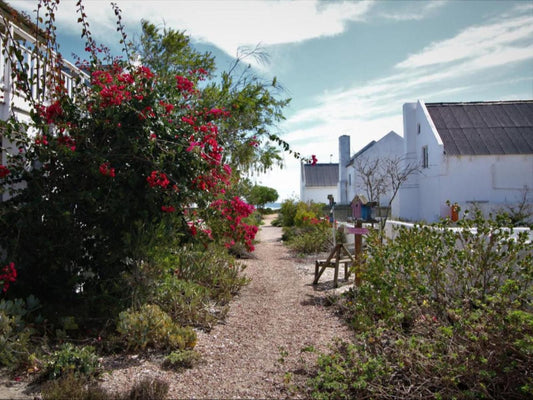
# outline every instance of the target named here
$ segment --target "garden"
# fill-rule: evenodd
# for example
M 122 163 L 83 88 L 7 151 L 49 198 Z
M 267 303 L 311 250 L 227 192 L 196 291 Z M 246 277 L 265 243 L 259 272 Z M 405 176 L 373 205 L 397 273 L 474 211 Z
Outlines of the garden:
M 338 295 L 331 296 L 330 302 L 356 335 L 352 341 L 339 340 L 332 344 L 330 352 L 321 352 L 316 366 L 308 371 L 309 381 L 299 389 L 313 399 L 428 399 L 527 399 L 533 395 L 533 245 L 527 231 L 515 231 L 509 214 L 503 213 L 486 217 L 477 209 L 465 211 L 465 217 L 456 223 L 448 219 L 429 226 L 401 227 L 393 239 L 383 241 L 379 230 L 369 229 L 361 271 L 361 283 Z M 282 204 L 280 221 L 286 224 L 284 232 L 293 232 L 305 220 L 319 217 L 310 206 L 289 201 Z M 288 246 L 298 252 L 317 254 L 324 249 L 318 244 L 327 241 L 328 232 L 315 227 L 297 238 L 288 236 Z
M 60 1 L 38 1 L 38 20 L 12 12 L 13 23 L 32 27 L 37 43 L 27 43 L 8 30 L 2 32 L 2 52 L 9 65 L 13 90 L 5 102 L 23 100 L 29 110 L 29 118 L 19 118 L 14 114 L 1 123 L 5 161 L 0 167 L 0 192 L 4 200 L 0 206 L 0 363 L 14 378 L 29 375 L 40 381 L 53 381 L 43 393 L 45 398 L 64 398 L 65 393 L 83 392 L 84 385 L 103 372 L 98 360 L 104 354 L 158 351 L 166 354 L 165 365 L 177 369 L 195 359 L 196 331 L 209 330 L 226 315 L 229 302 L 247 282 L 237 257 L 253 251 L 258 225 L 257 211 L 240 194 L 253 192 L 253 186 L 240 171 L 267 169 L 281 160 L 280 149 L 288 146 L 269 129 L 283 117 L 282 110 L 290 100 L 281 98 L 275 81 L 266 83 L 250 73 L 239 58 L 228 72 L 217 72 L 212 54 L 196 52 L 186 34 L 143 21 L 141 38 L 134 43 L 127 38 L 118 6 L 113 5 L 123 50 L 119 57 L 93 40 L 83 2 L 77 1 L 78 21 L 87 56 L 77 59 L 78 75 L 74 86 L 67 88 L 62 59 L 56 39 L 55 15 Z M 152 387 L 140 381 L 131 398 L 147 398 Z M 28 64 L 28 59 L 37 60 L 45 73 L 36 73 Z

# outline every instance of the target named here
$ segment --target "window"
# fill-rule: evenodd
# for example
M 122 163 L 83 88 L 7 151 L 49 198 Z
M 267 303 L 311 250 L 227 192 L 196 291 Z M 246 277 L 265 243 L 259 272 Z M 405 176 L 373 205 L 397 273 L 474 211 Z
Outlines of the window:
M 349 175 L 349 186 L 353 185 L 352 184 L 352 178 L 351 180 L 352 177 L 350 173 Z
M 417 123 L 417 134 L 420 134 L 421 132 L 421 128 L 420 123 Z
M 429 146 L 423 146 L 422 149 L 422 168 L 428 168 L 429 166 L 428 147 Z

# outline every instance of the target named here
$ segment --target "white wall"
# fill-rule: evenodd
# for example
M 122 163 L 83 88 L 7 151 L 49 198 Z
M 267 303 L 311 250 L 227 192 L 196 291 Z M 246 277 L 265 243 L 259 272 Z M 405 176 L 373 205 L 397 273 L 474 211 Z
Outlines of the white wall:
M 518 203 L 525 187 L 533 191 L 533 155 L 523 155 L 449 156 L 444 154 L 442 143 L 424 104 L 420 101 L 416 103 L 408 103 L 403 106 L 406 161 L 422 165 L 422 148 L 427 145 L 429 165 L 418 173 L 411 176 L 400 190 L 400 208 L 399 217 L 404 220 L 433 222 L 450 215 L 450 208 L 445 204 L 448 200 L 453 203 L 457 202 L 464 211 L 475 203 L 485 211 L 502 208 L 506 205 Z
M 324 187 L 304 187 L 301 192 L 300 196 L 300 200 L 304 202 L 328 203 L 328 195 L 332 195 L 335 197 L 337 193 L 337 186 L 332 186 Z
M 359 162 L 366 163 L 381 159 L 389 159 L 404 158 L 404 141 L 402 137 L 393 132 L 390 132 L 383 137 L 354 160 L 354 163 Z M 364 194 L 363 195 L 367 196 L 366 186 L 364 184 L 361 178 L 356 172 L 354 165 L 351 165 L 347 167 L 348 173 L 348 197 L 350 202 L 356 195 Z M 388 192 L 381 196 L 380 201 L 382 206 L 386 206 L 390 200 L 392 193 Z M 396 200 L 392 203 L 392 214 L 398 213 L 398 204 Z

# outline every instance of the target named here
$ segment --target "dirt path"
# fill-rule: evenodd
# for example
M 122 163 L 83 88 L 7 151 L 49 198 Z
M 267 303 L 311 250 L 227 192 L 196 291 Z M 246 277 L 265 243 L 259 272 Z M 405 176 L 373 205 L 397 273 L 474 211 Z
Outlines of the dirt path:
M 302 348 L 311 346 L 325 352 L 329 343 L 336 337 L 347 339 L 352 336 L 349 331 L 323 302 L 333 279 L 328 275 L 320 279 L 325 282 L 317 288 L 312 286 L 314 267 L 313 261 L 294 260 L 279 240 L 282 229 L 270 226 L 271 216 L 258 234 L 260 242 L 256 247 L 255 259 L 246 260 L 247 267 L 244 273 L 252 280 L 232 302 L 226 321 L 216 327 L 209 333 L 199 332 L 196 349 L 202 356 L 202 363 L 194 368 L 181 373 L 162 370 L 157 363 L 146 360 L 134 359 L 104 377 L 103 387 L 113 390 L 127 390 L 133 382 L 148 377 L 159 377 L 170 383 L 169 398 L 205 399 L 296 398 L 302 396 L 290 390 L 289 386 L 303 382 L 307 378 L 298 372 L 304 359 L 310 366 L 316 355 L 301 352 Z
M 286 373 L 296 368 L 303 347 L 310 346 L 324 350 L 334 337 L 348 338 L 350 334 L 330 309 L 322 305 L 326 291 L 315 291 L 312 285 L 312 264 L 296 264 L 279 240 L 282 229 L 270 226 L 271 216 L 260 231 L 258 244 L 254 253 L 257 258 L 246 261 L 247 267 L 245 272 L 252 280 L 232 304 L 226 323 L 218 326 L 209 334 L 200 335 L 197 349 L 206 361 L 204 365 L 177 376 L 171 387 L 171 397 L 203 398 L 282 398 L 288 395 L 282 382 L 290 380 Z M 288 355 L 282 358 L 285 351 Z

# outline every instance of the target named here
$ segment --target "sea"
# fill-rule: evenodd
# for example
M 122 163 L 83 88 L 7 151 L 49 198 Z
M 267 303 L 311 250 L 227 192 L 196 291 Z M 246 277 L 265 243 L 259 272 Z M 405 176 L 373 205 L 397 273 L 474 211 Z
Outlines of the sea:
M 266 203 L 264 207 L 266 208 L 270 208 L 274 210 L 279 210 L 281 207 L 281 203 L 275 202 L 271 203 Z

